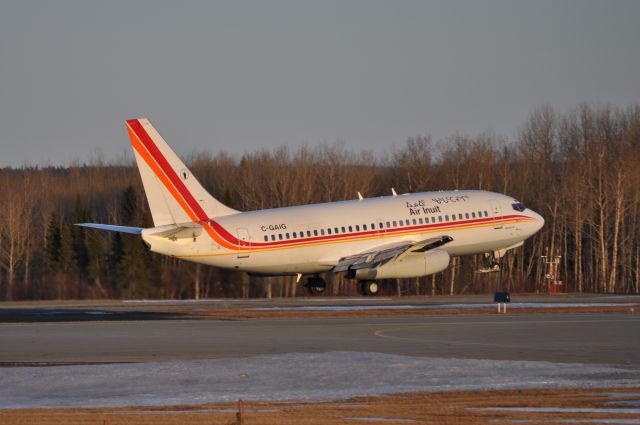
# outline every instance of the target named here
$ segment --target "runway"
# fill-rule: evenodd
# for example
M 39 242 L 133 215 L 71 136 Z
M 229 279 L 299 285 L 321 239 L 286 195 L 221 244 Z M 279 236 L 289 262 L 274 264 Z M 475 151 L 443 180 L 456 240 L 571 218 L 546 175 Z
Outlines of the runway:
M 487 301 L 477 297 L 455 297 L 435 302 L 423 299 L 349 299 L 250 301 L 207 300 L 200 302 L 14 303 L 0 310 L 0 409 L 55 407 L 185 405 L 245 400 L 282 401 L 342 400 L 357 396 L 400 393 L 527 388 L 636 388 L 640 386 L 640 315 L 627 312 L 562 312 L 497 314 L 493 308 L 480 315 L 469 311 Z M 579 305 L 612 303 L 622 307 L 616 311 L 629 311 L 628 305 L 636 305 L 638 298 L 583 298 L 552 301 Z M 212 319 L 206 314 L 223 309 L 226 320 Z M 370 311 L 369 306 L 392 308 L 394 316 L 385 317 L 389 310 Z M 248 318 L 242 315 L 260 308 L 262 316 Z M 545 303 L 545 298 L 529 298 L 526 303 Z M 434 309 L 443 309 L 439 316 L 428 313 Z M 331 316 L 334 309 L 340 310 L 340 317 Z
M 563 314 L 471 315 L 435 317 L 344 318 L 300 318 L 245 320 L 143 320 L 24 323 L 0 323 L 0 365 L 106 363 L 232 358 L 287 353 L 363 352 L 427 357 L 509 360 L 538 360 L 554 362 L 640 365 L 640 314 L 616 313 L 567 313 Z

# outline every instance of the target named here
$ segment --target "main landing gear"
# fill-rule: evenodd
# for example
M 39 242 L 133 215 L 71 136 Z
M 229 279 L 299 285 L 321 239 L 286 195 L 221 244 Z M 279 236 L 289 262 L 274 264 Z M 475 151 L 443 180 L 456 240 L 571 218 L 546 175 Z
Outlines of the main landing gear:
M 319 295 L 324 293 L 326 289 L 326 282 L 322 278 L 315 276 L 308 278 L 307 282 L 305 286 L 309 292 L 314 295 Z
M 361 295 L 374 296 L 378 294 L 380 289 L 379 284 L 375 281 L 357 281 L 358 289 L 358 293 Z

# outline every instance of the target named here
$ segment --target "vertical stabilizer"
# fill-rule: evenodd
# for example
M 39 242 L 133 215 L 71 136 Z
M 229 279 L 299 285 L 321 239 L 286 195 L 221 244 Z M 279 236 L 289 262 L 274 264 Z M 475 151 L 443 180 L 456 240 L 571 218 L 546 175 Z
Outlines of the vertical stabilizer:
M 239 212 L 224 205 L 207 192 L 146 118 L 126 120 L 126 124 L 145 191 L 155 226 L 205 220 L 211 217 L 230 215 Z

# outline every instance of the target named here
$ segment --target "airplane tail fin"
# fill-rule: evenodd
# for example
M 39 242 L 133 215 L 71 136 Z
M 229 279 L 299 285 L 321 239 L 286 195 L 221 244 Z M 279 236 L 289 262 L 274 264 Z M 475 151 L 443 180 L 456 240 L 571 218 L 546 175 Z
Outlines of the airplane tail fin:
M 129 135 L 155 227 L 172 224 L 206 220 L 211 217 L 230 215 L 239 212 L 224 205 L 207 192 L 146 118 L 126 120 L 126 125 Z

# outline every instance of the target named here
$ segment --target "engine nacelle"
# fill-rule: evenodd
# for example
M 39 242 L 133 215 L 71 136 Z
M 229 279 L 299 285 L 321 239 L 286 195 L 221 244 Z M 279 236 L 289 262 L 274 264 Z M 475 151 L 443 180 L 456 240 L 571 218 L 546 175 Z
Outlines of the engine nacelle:
M 354 277 L 359 280 L 369 280 L 395 278 L 409 278 L 427 276 L 441 271 L 447 268 L 449 264 L 450 257 L 447 251 L 443 249 L 435 249 L 422 254 L 409 254 L 402 258 L 374 268 L 362 269 L 356 270 Z

